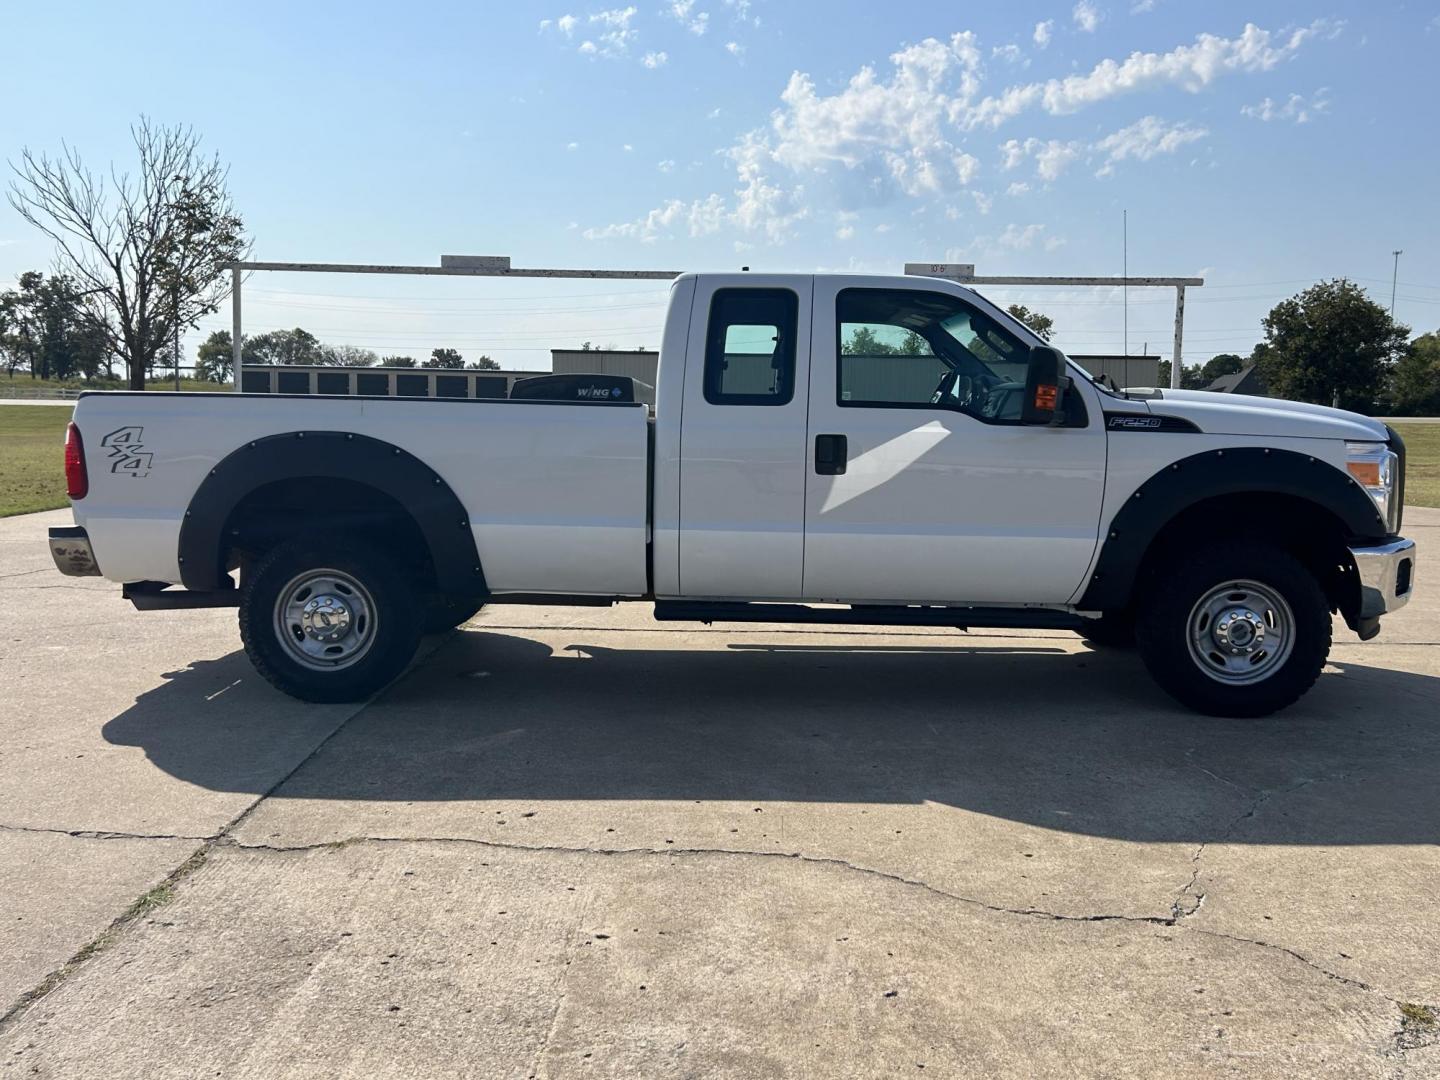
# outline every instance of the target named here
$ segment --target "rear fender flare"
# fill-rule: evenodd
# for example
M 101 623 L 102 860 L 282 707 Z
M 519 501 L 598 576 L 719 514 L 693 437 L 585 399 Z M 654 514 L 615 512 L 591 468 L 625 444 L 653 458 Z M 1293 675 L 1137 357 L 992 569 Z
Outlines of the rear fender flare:
M 202 482 L 189 503 L 181 526 L 178 551 L 181 580 L 187 589 L 201 591 L 227 587 L 222 555 L 225 549 L 223 531 L 232 512 L 250 493 L 277 481 L 301 479 L 353 481 L 371 487 L 394 500 L 410 514 L 426 541 L 440 591 L 454 595 L 482 597 L 488 594 L 466 509 L 449 485 L 419 458 L 392 444 L 363 435 L 337 431 L 302 431 L 273 435 L 247 443 L 220 461 Z

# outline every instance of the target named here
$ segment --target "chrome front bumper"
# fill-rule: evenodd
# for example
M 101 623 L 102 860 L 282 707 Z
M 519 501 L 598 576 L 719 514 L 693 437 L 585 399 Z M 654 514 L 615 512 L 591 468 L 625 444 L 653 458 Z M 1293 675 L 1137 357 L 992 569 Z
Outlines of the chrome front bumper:
M 49 544 L 52 557 L 60 572 L 68 576 L 101 576 L 86 530 L 79 526 L 51 527 L 49 531 Z
M 1413 593 L 1416 547 L 1413 541 L 1401 537 L 1381 545 L 1349 548 L 1358 573 L 1360 588 L 1360 619 L 1372 619 L 1396 610 L 1405 605 Z

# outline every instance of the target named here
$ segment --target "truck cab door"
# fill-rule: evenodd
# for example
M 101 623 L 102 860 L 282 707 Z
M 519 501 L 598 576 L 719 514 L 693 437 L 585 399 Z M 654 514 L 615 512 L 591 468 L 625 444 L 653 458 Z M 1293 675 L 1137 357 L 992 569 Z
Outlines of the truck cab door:
M 806 421 L 813 277 L 746 275 L 742 287 L 727 279 L 698 278 L 687 348 L 680 441 L 679 580 L 681 595 L 694 598 L 795 599 L 802 593 L 806 467 Z
M 810 395 L 803 597 L 815 602 L 1064 604 L 1080 586 L 1095 548 L 1105 477 L 1106 442 L 1098 400 L 1078 381 L 1066 394 L 1067 423 L 1057 426 L 1025 425 L 1019 418 L 1030 345 L 988 304 L 964 290 L 918 279 L 913 285 L 882 279 L 844 279 L 817 278 Z

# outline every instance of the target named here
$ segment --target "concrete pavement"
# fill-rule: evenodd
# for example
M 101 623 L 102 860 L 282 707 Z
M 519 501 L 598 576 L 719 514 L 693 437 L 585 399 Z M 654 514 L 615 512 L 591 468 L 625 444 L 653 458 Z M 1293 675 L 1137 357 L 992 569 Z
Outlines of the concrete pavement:
M 1439 1005 L 1440 794 L 1440 593 L 1428 588 L 1427 554 L 1440 549 L 1440 511 L 1407 510 L 1407 532 L 1423 545 L 1418 598 L 1367 644 L 1342 631 L 1322 681 L 1297 707 L 1266 721 L 1222 721 L 1186 714 L 1155 689 L 1132 653 L 1091 650 L 1069 633 L 884 633 L 796 627 L 661 627 L 641 604 L 612 610 L 496 608 L 444 639 L 398 684 L 366 707 L 307 707 L 270 691 L 239 654 L 232 611 L 137 614 L 105 583 L 62 578 L 49 567 L 43 529 L 69 512 L 1 520 L 0 878 L 9 884 L 0 917 L 0 1075 L 81 1076 L 871 1076 L 883 1073 L 1006 1076 L 1418 1076 L 1440 1074 L 1440 1043 L 1423 1007 Z

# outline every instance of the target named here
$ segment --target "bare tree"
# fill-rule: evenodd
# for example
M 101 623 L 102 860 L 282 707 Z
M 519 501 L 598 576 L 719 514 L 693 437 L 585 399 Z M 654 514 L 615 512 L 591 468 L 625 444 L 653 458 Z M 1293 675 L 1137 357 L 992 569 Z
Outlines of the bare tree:
M 143 390 L 146 374 L 177 331 L 194 326 L 201 317 L 214 312 L 229 293 L 228 263 L 244 258 L 249 245 L 227 189 L 228 171 L 217 156 L 202 153 L 199 136 L 188 127 L 158 127 L 144 117 L 131 131 L 140 161 L 136 178 L 111 166 L 107 177 L 89 171 L 76 150 L 64 144 L 58 159 L 24 149 L 8 194 L 10 205 L 57 244 L 56 271 L 75 279 L 86 314 L 127 367 L 130 389 Z

